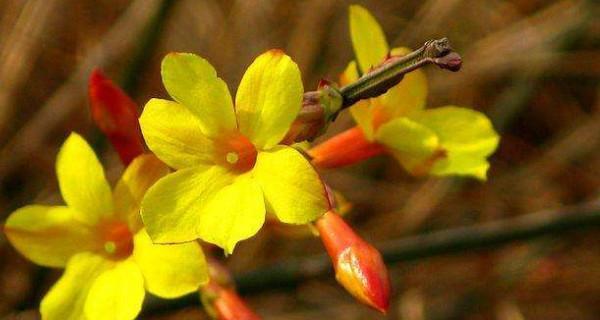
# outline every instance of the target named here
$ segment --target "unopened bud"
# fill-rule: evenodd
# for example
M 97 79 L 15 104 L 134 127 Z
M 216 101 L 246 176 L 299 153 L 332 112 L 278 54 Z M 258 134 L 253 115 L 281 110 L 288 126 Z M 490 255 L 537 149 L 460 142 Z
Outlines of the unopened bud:
M 249 308 L 245 301 L 237 293 L 234 287 L 231 275 L 227 269 L 219 262 L 212 258 L 207 259 L 210 279 L 208 283 L 200 288 L 199 292 L 201 301 L 206 311 L 213 319 L 220 320 L 260 320 L 260 317 Z
M 459 71 L 462 65 L 462 59 L 460 55 L 455 52 L 451 52 L 443 57 L 437 58 L 433 60 L 436 65 L 443 69 L 446 69 L 455 72 Z
M 390 284 L 386 267 L 379 252 L 356 234 L 335 212 L 330 211 L 317 220 L 316 225 L 326 249 L 333 262 L 337 281 L 351 294 L 361 302 L 385 314 L 389 306 Z
M 130 97 L 99 70 L 99 69 L 95 69 L 92 73 L 89 80 L 89 96 L 92 116 L 95 123 L 108 138 L 118 153 L 122 161 L 125 165 L 129 164 L 133 159 L 144 152 L 144 145 L 138 120 L 137 106 Z
M 335 119 L 342 105 L 342 98 L 337 87 L 332 83 L 322 79 L 317 90 L 304 93 L 302 107 L 298 115 L 293 123 L 284 140 L 285 143 L 299 142 L 313 139 L 325 131 L 330 123 Z

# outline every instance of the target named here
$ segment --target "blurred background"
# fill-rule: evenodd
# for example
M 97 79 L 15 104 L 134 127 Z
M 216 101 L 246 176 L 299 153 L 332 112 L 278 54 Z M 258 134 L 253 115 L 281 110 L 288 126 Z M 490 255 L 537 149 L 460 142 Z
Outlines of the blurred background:
M 392 239 L 526 214 L 598 199 L 600 183 L 600 9 L 595 1 L 486 0 L 482 1 L 450 0 L 345 1 L 339 0 L 165 0 L 0 0 L 0 222 L 15 209 L 29 203 L 60 204 L 54 169 L 55 153 L 70 131 L 78 131 L 91 141 L 108 169 L 109 179 L 114 182 L 123 170 L 116 155 L 91 122 L 87 99 L 87 79 L 93 66 L 101 67 L 130 93 L 141 107 L 150 97 L 166 97 L 159 75 L 160 59 L 169 51 L 192 51 L 208 59 L 233 91 L 253 58 L 269 48 L 282 48 L 300 65 L 306 90 L 314 89 L 321 78 L 335 80 L 353 56 L 348 29 L 348 4 L 357 3 L 366 6 L 380 21 L 391 45 L 417 48 L 428 39 L 447 36 L 465 61 L 460 73 L 445 72 L 433 67 L 425 69 L 430 83 L 429 107 L 451 104 L 472 107 L 487 114 L 503 137 L 499 149 L 493 156 L 487 183 L 467 179 L 411 178 L 390 158 L 380 157 L 355 166 L 323 173 L 329 184 L 343 193 L 354 208 L 346 217 L 359 233 L 377 246 Z M 394 290 L 391 309 L 386 318 L 357 303 L 337 285 L 331 274 L 309 279 L 293 286 L 246 291 L 245 298 L 265 319 L 487 319 L 509 320 L 530 319 L 598 319 L 600 312 L 600 237 L 597 229 L 553 235 L 485 250 L 471 251 L 389 264 Z M 19 255 L 0 233 L 0 319 L 37 319 L 38 302 L 62 271 L 37 267 Z M 318 238 L 294 237 L 265 228 L 255 238 L 243 242 L 227 262 L 236 275 L 276 262 L 283 262 L 324 252 Z M 193 296 L 180 303 L 165 305 L 150 298 L 144 319 L 208 319 Z M 347 111 L 330 127 L 328 137 L 353 125 Z

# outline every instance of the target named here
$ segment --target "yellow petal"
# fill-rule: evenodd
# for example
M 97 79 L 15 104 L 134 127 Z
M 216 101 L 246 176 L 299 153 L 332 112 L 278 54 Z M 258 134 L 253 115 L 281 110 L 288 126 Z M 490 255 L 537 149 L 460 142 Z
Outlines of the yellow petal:
M 63 144 L 57 157 L 56 170 L 58 180 L 61 192 L 64 199 L 68 206 L 75 210 L 77 219 L 90 224 L 94 224 L 101 218 L 112 214 L 113 210 L 112 193 L 109 185 L 105 177 L 104 171 L 93 150 L 81 136 L 73 132 Z
M 486 180 L 486 173 L 489 166 L 487 158 L 498 146 L 499 138 L 490 121 L 485 115 L 474 110 L 451 106 L 427 110 L 412 118 L 432 130 L 439 138 L 440 144 L 446 153 L 446 157 L 436 162 L 430 173 L 437 175 L 469 175 L 482 180 Z
M 142 229 L 135 235 L 133 256 L 140 269 L 145 280 L 146 287 L 149 292 L 160 297 L 167 298 L 175 298 L 197 290 L 201 284 L 205 284 L 208 280 L 208 271 L 205 258 L 199 243 L 193 242 L 170 245 L 161 245 L 153 244 L 146 231 Z
M 252 172 L 261 185 L 264 195 L 268 210 L 273 213 L 284 223 L 301 224 L 310 222 L 319 217 L 330 209 L 330 205 L 326 195 L 324 184 L 318 174 L 305 157 L 296 150 L 290 147 L 279 146 L 271 150 L 259 153 L 255 167 Z
M 80 252 L 97 249 L 99 246 L 90 227 L 75 219 L 75 211 L 66 207 L 55 207 L 32 205 L 18 209 L 10 215 L 6 222 L 4 229 L 7 238 L 17 250 L 30 260 L 40 265 L 52 267 L 64 267 L 69 259 L 75 254 Z
M 358 63 L 362 73 L 366 73 L 373 67 L 382 63 L 389 51 L 388 45 L 384 34 L 380 26 L 374 17 L 370 14 L 368 10 L 358 5 L 350 5 L 350 30 L 352 43 Z
M 366 138 L 371 141 L 373 140 L 373 116 L 371 108 L 370 100 L 361 100 L 356 103 L 350 108 L 350 112 L 354 119 L 356 123 L 360 126 L 364 133 Z M 343 86 L 347 85 L 357 80 L 359 77 L 357 66 L 355 61 L 351 61 L 344 71 L 340 77 L 340 85 Z
M 84 307 L 84 313 L 87 318 L 91 320 L 127 320 L 136 318 L 141 310 L 145 294 L 143 277 L 139 268 L 133 259 L 127 259 L 116 263 L 110 268 L 101 273 L 94 281 L 89 290 Z
M 350 108 L 350 112 L 353 118 L 363 132 L 368 141 L 373 141 L 374 137 L 373 114 L 371 100 L 361 100 L 356 103 Z
M 139 213 L 139 208 L 143 197 L 147 189 L 155 183 L 159 179 L 169 173 L 169 168 L 155 156 L 151 154 L 145 154 L 135 158 L 126 169 L 116 186 L 113 193 L 115 208 L 115 213 L 119 220 L 128 222 L 131 230 L 138 230 L 141 226 L 141 221 Z
M 385 145 L 409 172 L 416 174 L 421 174 L 421 165 L 433 156 L 439 147 L 439 141 L 437 135 L 431 130 L 425 126 L 408 118 L 402 117 L 390 121 L 382 125 L 378 130 L 376 136 L 376 140 L 380 143 Z
M 228 253 L 232 253 L 237 243 L 242 240 L 249 238 L 257 233 L 263 225 L 265 218 L 265 202 L 260 186 L 247 175 L 243 175 L 236 178 L 234 182 L 220 190 L 204 209 L 198 223 L 198 230 L 200 238 L 205 241 L 218 245 Z
M 225 168 L 218 166 L 198 166 L 177 171 L 162 178 L 147 191 L 142 202 L 141 214 L 148 233 L 155 243 L 176 243 L 196 240 L 199 236 L 198 225 L 205 208 L 209 201 L 213 199 L 220 190 L 233 182 L 234 176 Z
M 209 137 L 217 137 L 224 131 L 228 132 L 236 129 L 236 121 L 231 96 L 225 82 L 217 76 L 216 71 L 208 61 L 196 55 L 188 53 L 170 53 L 163 59 L 161 72 L 164 86 L 172 97 L 191 111 L 196 116 L 202 132 Z
M 52 320 L 78 320 L 85 319 L 84 312 L 84 306 L 86 302 L 89 290 L 97 277 L 103 272 L 111 267 L 112 263 L 100 256 L 89 253 L 82 253 L 76 255 L 70 259 L 63 275 L 54 285 L 46 295 L 41 302 L 40 311 L 43 319 Z
M 428 90 L 427 81 L 425 74 L 422 70 L 416 70 L 404 76 L 401 82 L 389 90 L 383 95 L 377 98 L 378 102 L 384 110 L 383 111 L 388 118 L 411 115 L 425 107 L 427 94 Z M 407 48 L 396 48 L 392 50 L 392 55 L 406 55 L 412 51 Z
M 356 63 L 356 61 L 352 60 L 354 61 L 351 61 L 343 72 L 340 76 L 340 78 L 339 82 L 340 86 L 345 86 L 350 84 L 354 82 L 359 79 L 360 76 L 358 71 L 358 67 Z
M 151 99 L 146 105 L 140 118 L 141 129 L 145 140 L 148 146 L 159 158 L 170 166 L 177 169 L 189 167 L 201 164 L 213 163 L 214 143 L 202 133 L 200 123 L 196 117 L 188 110 L 180 104 L 170 101 L 159 99 Z
M 275 145 L 281 141 L 289 129 L 300 109 L 303 97 L 303 87 L 300 72 L 295 62 L 280 50 L 270 50 L 257 58 L 248 68 L 241 81 L 236 96 L 236 112 L 240 131 L 245 135 L 259 148 L 268 148 Z

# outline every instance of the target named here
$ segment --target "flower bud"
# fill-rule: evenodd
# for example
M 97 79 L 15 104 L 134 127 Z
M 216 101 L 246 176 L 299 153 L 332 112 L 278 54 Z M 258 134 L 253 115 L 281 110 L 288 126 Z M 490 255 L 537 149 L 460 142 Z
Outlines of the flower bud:
M 385 148 L 381 145 L 375 142 L 368 141 L 364 135 L 363 131 L 358 127 L 354 127 L 339 134 L 308 150 L 308 154 L 312 157 L 312 164 L 318 168 L 335 168 L 353 164 L 385 152 Z
M 283 141 L 288 144 L 309 140 L 309 142 L 324 132 L 328 126 L 336 117 L 342 105 L 342 98 L 335 84 L 325 80 L 321 80 L 317 90 L 304 93 L 302 107 Z
M 118 153 L 122 161 L 125 165 L 129 164 L 133 159 L 144 152 L 144 145 L 138 120 L 137 106 L 129 96 L 101 72 L 99 69 L 95 69 L 92 73 L 89 80 L 89 96 L 92 116 L 95 123 L 108 138 Z
M 237 293 L 234 287 L 230 273 L 223 265 L 214 259 L 209 258 L 208 262 L 210 279 L 208 284 L 199 289 L 200 298 L 205 309 L 212 318 L 219 320 L 258 320 L 261 318 L 250 309 L 242 298 Z
M 337 281 L 351 294 L 361 302 L 385 314 L 389 306 L 390 284 L 386 267 L 379 252 L 356 234 L 335 212 L 329 211 L 315 223 L 327 251 L 333 262 Z

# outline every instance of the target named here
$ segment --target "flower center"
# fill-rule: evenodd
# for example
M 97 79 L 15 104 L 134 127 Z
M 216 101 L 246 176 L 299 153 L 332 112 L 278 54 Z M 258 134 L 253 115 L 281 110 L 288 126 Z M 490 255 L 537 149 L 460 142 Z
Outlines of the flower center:
M 235 132 L 230 134 L 225 135 L 216 141 L 217 145 L 216 152 L 217 162 L 235 171 L 241 172 L 245 172 L 253 168 L 255 164 L 257 155 L 257 150 L 247 137 L 239 133 Z
M 131 255 L 133 251 L 133 235 L 126 223 L 118 221 L 109 221 L 100 225 L 103 254 L 113 259 L 122 259 Z

